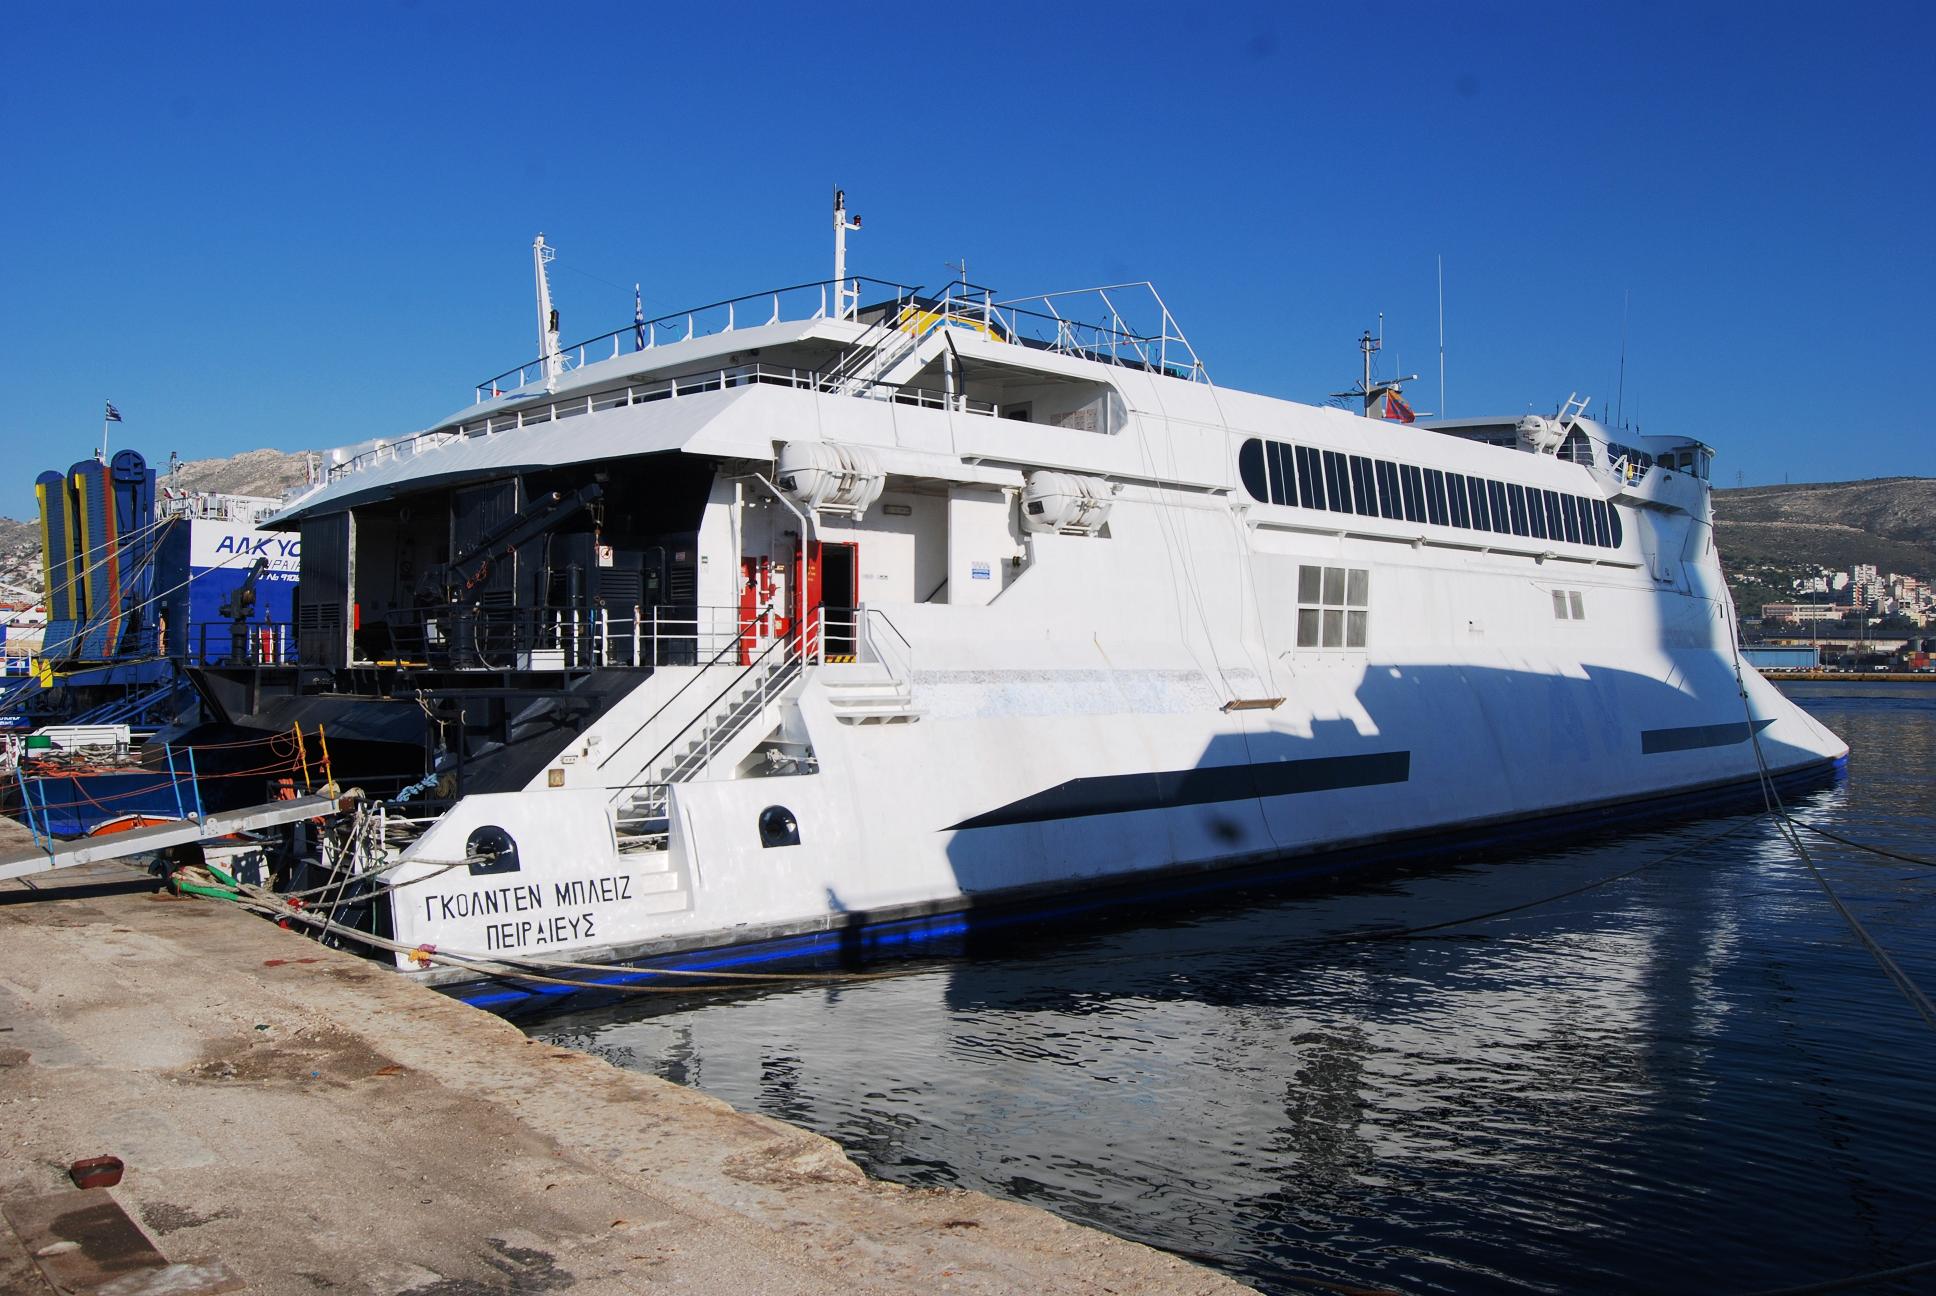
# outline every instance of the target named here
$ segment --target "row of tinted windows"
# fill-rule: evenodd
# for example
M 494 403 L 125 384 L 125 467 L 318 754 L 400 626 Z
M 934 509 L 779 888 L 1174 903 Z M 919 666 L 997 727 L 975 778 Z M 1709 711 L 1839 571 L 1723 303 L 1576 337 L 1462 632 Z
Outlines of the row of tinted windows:
M 1450 472 L 1299 445 L 1250 439 L 1239 450 L 1239 475 L 1250 496 L 1262 502 L 1612 548 L 1620 547 L 1624 534 L 1618 511 L 1601 499 L 1575 496 Z

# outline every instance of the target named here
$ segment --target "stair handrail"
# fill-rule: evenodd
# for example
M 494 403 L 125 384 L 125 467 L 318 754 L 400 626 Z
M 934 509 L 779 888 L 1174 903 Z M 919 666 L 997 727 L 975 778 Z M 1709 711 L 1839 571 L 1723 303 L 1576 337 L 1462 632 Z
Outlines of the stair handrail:
M 718 705 L 741 684 L 753 670 L 761 667 L 776 650 L 798 648 L 797 652 L 784 652 L 780 662 L 768 668 L 770 674 L 786 670 L 811 658 L 819 637 L 815 629 L 821 610 L 815 609 L 797 631 L 791 630 L 771 642 L 715 696 L 698 710 L 693 721 L 680 729 L 651 757 L 640 766 L 641 770 L 652 771 L 666 753 L 703 723 L 708 725 L 717 718 Z M 639 785 L 627 784 L 608 789 L 614 791 L 628 791 Z M 670 782 L 674 780 L 662 779 L 651 782 Z M 750 721 L 750 715 L 741 725 Z M 704 735 L 710 737 L 709 729 Z
M 678 757 L 666 771 L 665 783 L 684 782 L 686 774 L 707 768 L 722 744 L 730 741 L 767 708 L 776 697 L 796 678 L 805 656 L 783 654 L 782 659 L 759 677 L 752 692 L 722 709 L 707 709 L 707 723 L 695 743 L 695 749 Z
M 610 764 L 631 742 L 648 729 L 690 688 L 702 678 L 729 653 L 737 652 L 743 645 L 745 627 L 761 624 L 773 610 L 773 603 L 769 602 L 749 619 L 742 620 L 739 631 L 708 661 L 650 716 L 622 741 L 615 745 L 599 763 L 600 768 Z
M 811 374 L 812 386 L 818 390 L 833 391 L 851 379 L 869 358 L 873 357 L 888 334 L 899 330 L 907 312 L 919 303 L 923 286 L 917 285 L 907 291 L 907 296 L 897 298 L 894 309 L 873 322 L 850 346 L 824 369 Z
M 863 606 L 860 610 L 861 635 L 873 659 L 885 667 L 898 690 L 904 687 L 911 697 L 913 687 L 914 651 L 911 642 L 884 612 L 877 608 Z M 895 663 L 882 649 L 874 634 L 873 625 L 877 619 L 900 641 L 904 664 L 898 671 Z

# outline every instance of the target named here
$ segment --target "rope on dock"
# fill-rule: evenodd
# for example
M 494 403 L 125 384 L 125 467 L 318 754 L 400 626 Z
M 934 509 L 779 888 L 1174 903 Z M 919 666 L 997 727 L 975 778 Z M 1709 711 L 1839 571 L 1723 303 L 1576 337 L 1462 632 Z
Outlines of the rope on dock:
M 593 963 L 529 956 L 507 959 L 425 945 L 412 946 L 335 922 L 323 913 L 287 904 L 288 897 L 260 887 L 234 881 L 222 875 L 234 888 L 216 896 L 263 915 L 300 924 L 379 949 L 490 976 L 579 988 L 663 993 L 689 991 L 689 986 L 647 986 L 554 977 L 536 969 L 579 970 L 639 977 L 691 978 L 712 981 L 739 981 L 759 984 L 883 980 L 907 975 L 903 969 L 880 972 L 757 972 L 649 967 L 615 962 Z

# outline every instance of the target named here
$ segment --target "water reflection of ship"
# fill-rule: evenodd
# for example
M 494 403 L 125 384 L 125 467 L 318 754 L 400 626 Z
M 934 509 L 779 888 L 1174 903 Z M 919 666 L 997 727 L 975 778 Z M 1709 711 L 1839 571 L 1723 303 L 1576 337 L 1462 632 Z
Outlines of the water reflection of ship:
M 642 1005 L 545 1032 L 834 1135 L 865 1165 L 904 1181 L 988 1186 L 1162 1245 L 1229 1258 L 1295 1242 L 1307 1266 L 1363 1244 L 1354 1226 L 1458 1178 L 1494 1186 L 1500 1213 L 1547 1213 L 1513 1238 L 1467 1236 L 1470 1264 L 1522 1277 L 1550 1260 L 1569 1231 L 1606 1232 L 1609 1186 L 1569 1195 L 1564 1178 L 1631 1157 L 1660 1134 L 1655 1106 L 1693 1113 L 1723 1079 L 1711 1057 L 1723 1035 L 1771 1029 L 1742 1019 L 1717 982 L 1743 950 L 1741 931 L 1768 925 L 1738 868 L 1760 852 L 1753 829 L 1685 857 L 1660 887 L 1639 881 L 1563 907 L 1425 940 L 1330 943 L 1318 938 L 1446 914 L 1449 906 L 1507 907 L 1617 871 L 1712 831 L 1712 825 L 1620 838 L 1557 854 L 1420 872 L 1375 885 L 1071 936 L 1060 949 L 963 962 L 893 980 L 738 997 L 685 1011 Z M 1699 1198 L 1697 1185 L 1648 1185 L 1648 1194 Z

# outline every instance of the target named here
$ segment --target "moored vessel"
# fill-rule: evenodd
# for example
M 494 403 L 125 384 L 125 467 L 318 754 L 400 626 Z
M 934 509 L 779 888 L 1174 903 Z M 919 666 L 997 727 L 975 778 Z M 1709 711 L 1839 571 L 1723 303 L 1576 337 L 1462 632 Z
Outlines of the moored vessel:
M 1174 875 L 1272 862 L 1321 870 L 1439 841 L 1622 815 L 1833 767 L 1847 748 L 1738 660 L 1731 604 L 1714 549 L 1705 443 L 1612 430 L 1570 398 L 1550 417 L 1417 419 L 1367 362 L 1353 412 L 1220 388 L 1149 284 L 1009 299 L 962 280 L 934 293 L 847 275 L 845 203 L 836 202 L 834 279 L 738 298 L 561 347 L 542 237 L 533 248 L 541 357 L 477 385 L 474 402 L 423 431 L 336 451 L 321 480 L 265 525 L 301 538 L 294 660 L 203 662 L 195 677 L 230 725 L 270 733 L 326 725 L 339 777 L 377 799 L 348 864 L 389 884 L 374 924 L 401 969 L 488 1004 L 542 989 L 515 976 L 565 962 L 735 963 L 905 942 L 957 930 L 973 915 L 1070 891 L 1153 889 Z

